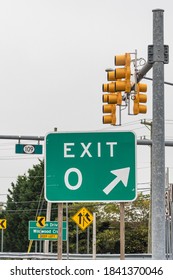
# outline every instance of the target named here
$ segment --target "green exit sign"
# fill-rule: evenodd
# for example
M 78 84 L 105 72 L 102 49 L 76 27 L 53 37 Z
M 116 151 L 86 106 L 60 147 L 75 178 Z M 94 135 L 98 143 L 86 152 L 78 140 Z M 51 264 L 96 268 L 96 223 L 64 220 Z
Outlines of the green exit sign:
M 130 132 L 86 132 L 82 133 L 50 133 L 45 138 L 45 199 L 52 202 L 70 202 L 93 201 L 133 201 L 136 197 L 136 138 L 134 133 Z

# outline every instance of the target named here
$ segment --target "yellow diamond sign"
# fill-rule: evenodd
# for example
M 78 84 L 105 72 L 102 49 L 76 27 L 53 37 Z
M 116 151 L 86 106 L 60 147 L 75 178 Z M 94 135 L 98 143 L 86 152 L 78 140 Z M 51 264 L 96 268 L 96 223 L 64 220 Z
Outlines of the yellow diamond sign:
M 44 216 L 38 216 L 37 219 L 37 225 L 36 223 L 37 227 L 41 228 L 45 227 L 46 220 Z
M 7 220 L 5 219 L 0 219 L 0 229 L 6 229 L 7 225 Z
M 80 209 L 72 218 L 74 222 L 76 222 L 77 225 L 83 230 L 84 230 L 91 224 L 93 220 L 93 215 L 87 210 L 89 209 L 87 209 L 83 207 L 83 208 Z

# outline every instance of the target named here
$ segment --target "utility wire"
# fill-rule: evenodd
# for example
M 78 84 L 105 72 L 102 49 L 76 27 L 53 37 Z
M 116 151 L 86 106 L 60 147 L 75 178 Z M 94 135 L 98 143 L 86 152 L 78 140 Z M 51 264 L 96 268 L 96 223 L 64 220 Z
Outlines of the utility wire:
M 168 82 L 164 82 L 164 84 L 170 85 L 173 86 L 173 83 Z M 154 80 L 152 78 L 146 77 L 145 76 L 142 78 L 149 80 Z
M 39 200 L 38 207 L 36 213 L 35 220 L 37 216 L 39 216 L 42 210 L 44 201 L 45 200 L 41 200 L 43 193 L 44 189 L 44 185 L 43 183 L 42 187 Z M 40 210 L 39 208 L 40 206 Z

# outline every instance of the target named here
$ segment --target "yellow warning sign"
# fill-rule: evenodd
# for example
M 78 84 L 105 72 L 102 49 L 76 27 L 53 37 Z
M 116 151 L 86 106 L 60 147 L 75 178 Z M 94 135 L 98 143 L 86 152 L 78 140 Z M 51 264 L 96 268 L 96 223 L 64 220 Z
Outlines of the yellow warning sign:
M 0 229 L 6 229 L 7 225 L 7 220 L 5 219 L 0 219 Z
M 93 219 L 93 215 L 84 207 L 80 209 L 72 218 L 73 221 L 76 222 L 77 225 L 83 230 L 84 230 L 92 223 Z
M 46 220 L 44 216 L 38 216 L 37 219 L 37 225 L 36 223 L 37 227 L 43 228 L 45 225 Z

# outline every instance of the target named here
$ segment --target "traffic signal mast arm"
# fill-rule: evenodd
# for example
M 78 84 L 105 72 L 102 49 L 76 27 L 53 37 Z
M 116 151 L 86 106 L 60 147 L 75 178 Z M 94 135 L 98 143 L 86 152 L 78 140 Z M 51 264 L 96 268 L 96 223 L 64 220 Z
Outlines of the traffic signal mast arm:
M 144 76 L 145 76 L 148 71 L 150 71 L 150 70 L 153 66 L 153 64 L 147 62 L 140 71 L 137 72 L 137 83 L 141 81 Z

